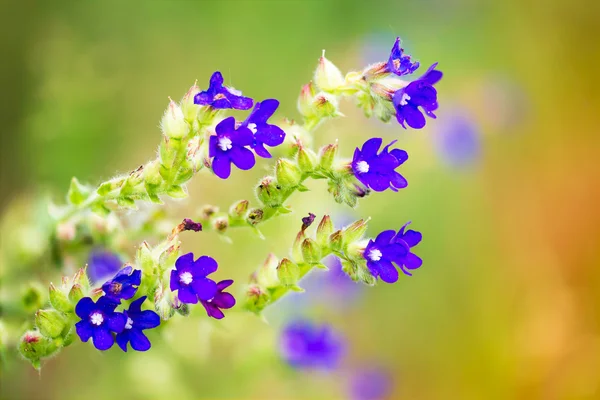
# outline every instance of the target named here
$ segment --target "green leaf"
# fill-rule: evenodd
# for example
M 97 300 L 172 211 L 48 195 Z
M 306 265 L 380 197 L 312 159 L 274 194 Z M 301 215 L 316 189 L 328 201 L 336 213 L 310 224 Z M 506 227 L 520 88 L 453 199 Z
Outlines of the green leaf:
M 74 176 L 71 181 L 69 190 L 67 194 L 67 198 L 68 202 L 74 205 L 78 205 L 84 202 L 90 194 L 91 189 L 81 184 Z
M 134 210 L 137 210 L 137 206 L 135 202 L 132 198 L 126 196 L 122 196 L 117 198 L 117 204 L 121 207 Z
M 174 185 L 167 189 L 167 195 L 168 195 L 173 198 L 186 198 L 188 195 L 182 186 Z

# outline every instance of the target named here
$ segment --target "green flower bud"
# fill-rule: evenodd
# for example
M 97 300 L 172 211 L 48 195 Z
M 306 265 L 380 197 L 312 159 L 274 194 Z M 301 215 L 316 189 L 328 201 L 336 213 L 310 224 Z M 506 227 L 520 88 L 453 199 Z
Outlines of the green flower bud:
M 339 230 L 329 236 L 329 247 L 330 247 L 332 251 L 341 251 L 343 247 L 343 237 L 342 232 L 343 231 Z
M 54 309 L 64 313 L 68 313 L 73 312 L 73 306 L 69 300 L 67 296 L 62 290 L 58 289 L 50 282 L 49 291 L 49 297 L 50 303 Z
M 302 87 L 297 103 L 297 106 L 300 113 L 305 116 L 311 115 L 313 112 L 313 102 L 315 94 L 315 90 L 312 81 Z
M 170 99 L 169 105 L 164 114 L 161 121 L 161 129 L 164 135 L 173 138 L 180 139 L 186 136 L 189 132 L 189 126 L 186 120 L 183 112 L 180 106 Z
M 367 223 L 369 219 L 365 220 L 361 219 L 356 221 L 350 225 L 345 228 L 342 233 L 344 246 L 348 246 L 350 244 L 355 242 L 363 237 L 366 232 L 367 228 Z
M 143 273 L 145 274 L 152 275 L 156 267 L 156 263 L 153 256 L 152 252 L 147 242 L 145 240 L 139 247 L 137 253 L 137 259 L 138 265 L 140 265 Z
M 213 228 L 216 232 L 221 233 L 225 233 L 225 232 L 229 226 L 228 216 L 221 216 L 223 217 L 214 218 L 211 222 Z
M 67 196 L 67 201 L 71 204 L 76 205 L 80 204 L 87 199 L 92 190 L 91 188 L 81 184 L 74 176 L 71 181 L 70 187 Z
M 327 247 L 329 240 L 329 236 L 334 232 L 334 227 L 330 217 L 327 215 L 325 215 L 320 222 L 317 228 L 316 234 L 316 238 L 317 242 L 321 248 Z
M 21 338 L 19 344 L 19 352 L 25 359 L 29 360 L 36 369 L 40 369 L 40 359 L 46 356 L 48 352 L 49 339 L 41 335 L 39 331 L 35 330 L 29 330 Z
M 262 209 L 258 208 L 253 208 L 255 209 L 250 210 L 247 217 L 247 222 L 252 225 L 256 225 L 260 223 L 262 220 L 264 215 L 264 211 Z
M 311 150 L 306 148 L 299 143 L 297 155 L 296 154 L 298 166 L 303 173 L 308 173 L 313 171 L 317 163 L 317 157 L 315 153 Z
M 159 153 L 161 161 L 161 164 L 165 170 L 164 172 L 161 168 L 161 176 L 165 177 L 171 169 L 176 156 L 180 148 L 184 145 L 180 138 L 168 137 L 165 136 L 159 147 Z
M 266 291 L 265 291 L 258 285 L 253 284 L 249 286 L 246 295 L 245 309 L 251 312 L 258 314 L 269 303 L 270 297 Z
M 194 99 L 195 95 L 201 91 L 197 84 L 197 80 L 192 87 L 188 91 L 184 96 L 180 102 L 182 111 L 185 119 L 188 123 L 192 124 L 196 121 L 198 113 L 200 106 L 194 103 Z
M 175 296 L 173 300 L 173 303 L 172 308 L 179 314 L 183 316 L 188 316 L 190 313 L 190 309 L 188 305 L 189 304 L 183 303 Z
M 285 188 L 290 188 L 298 186 L 301 182 L 302 174 L 300 170 L 296 164 L 289 160 L 285 159 L 278 159 L 276 166 L 276 174 L 277 180 L 280 185 Z
M 78 284 L 85 290 L 88 290 L 90 287 L 90 283 L 89 279 L 87 275 L 87 267 L 83 267 L 85 268 L 80 268 L 75 274 L 72 281 L 73 285 Z
M 79 284 L 74 284 L 71 288 L 68 295 L 68 298 L 72 304 L 77 304 L 85 295 L 82 286 Z
M 277 272 L 279 280 L 283 286 L 289 287 L 296 286 L 297 283 L 300 277 L 300 270 L 298 266 L 287 258 L 283 258 L 279 264 L 277 268 Z
M 262 287 L 266 288 L 270 288 L 275 287 L 279 285 L 279 281 L 277 268 L 279 263 L 279 261 L 276 256 L 271 252 L 261 267 L 257 272 L 255 278 L 256 282 Z
M 97 194 L 101 196 L 105 196 L 110 193 L 116 190 L 121 188 L 123 186 L 125 179 L 124 177 L 118 177 L 105 182 L 101 183 L 98 189 L 97 190 Z
M 300 262 L 303 260 L 302 251 L 302 244 L 304 240 L 306 237 L 304 230 L 301 230 L 297 235 L 294 241 L 291 252 L 292 257 L 295 261 Z
M 55 310 L 49 309 L 47 310 L 39 310 L 35 315 L 35 323 L 41 334 L 45 336 L 53 338 L 58 337 L 66 326 L 66 322 L 64 318 L 61 313 Z
M 319 64 L 315 72 L 314 80 L 316 84 L 321 90 L 328 91 L 334 91 L 337 89 L 342 88 L 345 84 L 345 79 L 341 72 L 332 62 L 324 57 L 325 52 L 323 49 L 323 55 L 319 60 Z
M 313 110 L 314 115 L 320 118 L 344 116 L 339 110 L 338 99 L 332 95 L 323 92 L 319 92 L 315 97 L 313 101 Z
M 183 186 L 177 185 L 173 185 L 168 188 L 166 193 L 169 196 L 176 199 L 181 199 L 185 198 L 189 195 L 188 194 L 184 188 Z
M 310 238 L 306 238 L 302 243 L 302 255 L 305 262 L 309 264 L 316 264 L 320 262 L 321 258 L 321 251 L 317 242 Z
M 38 309 L 42 307 L 46 301 L 45 290 L 39 283 L 35 282 L 31 282 L 23 289 L 21 299 L 24 309 L 29 313 L 33 312 Z
M 246 200 L 240 200 L 239 202 L 233 203 L 229 210 L 229 215 L 234 218 L 237 219 L 244 217 L 246 214 L 249 206 L 249 202 Z
M 323 169 L 327 171 L 331 170 L 332 167 L 337 154 L 338 148 L 338 144 L 336 140 L 336 143 L 327 145 L 320 149 L 320 155 L 319 166 Z
M 281 205 L 282 199 L 282 194 L 281 187 L 277 180 L 270 176 L 264 177 L 256 188 L 256 194 L 259 201 L 265 205 L 271 207 L 275 208 Z
M 174 315 L 175 311 L 172 306 L 173 302 L 173 293 L 162 285 L 160 281 L 156 289 L 154 298 L 155 310 L 162 320 L 168 320 Z
M 64 337 L 62 345 L 62 347 L 64 347 L 68 346 L 73 343 L 74 340 L 76 336 L 75 328 L 71 328 Z
M 163 182 L 163 178 L 160 174 L 160 165 L 158 161 L 153 161 L 148 163 L 144 169 L 143 173 L 143 177 L 146 184 L 152 187 L 155 187 L 159 185 Z

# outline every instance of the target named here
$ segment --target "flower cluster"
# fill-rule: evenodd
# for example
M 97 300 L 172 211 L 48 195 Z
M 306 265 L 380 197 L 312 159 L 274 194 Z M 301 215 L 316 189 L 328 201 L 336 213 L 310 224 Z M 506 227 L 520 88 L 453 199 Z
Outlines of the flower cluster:
M 241 170 L 250 170 L 255 164 L 255 159 L 251 149 L 259 156 L 270 159 L 271 155 L 264 145 L 272 147 L 281 145 L 286 137 L 283 130 L 277 126 L 268 123 L 268 119 L 274 114 L 279 105 L 279 101 L 271 98 L 257 103 L 252 111 L 244 121 L 238 124 L 233 117 L 229 117 L 218 123 L 215 129 L 215 134 L 209 138 L 209 156 L 212 160 L 212 168 L 214 173 L 222 179 L 226 179 L 230 176 L 232 163 Z M 223 76 L 217 71 L 211 76 L 209 90 L 198 93 L 194 98 L 194 104 L 220 109 L 230 108 L 242 110 L 246 110 L 252 107 L 253 102 L 251 98 L 241 96 L 241 92 L 223 85 Z
M 141 305 L 146 300 L 146 296 L 142 296 L 131 303 L 128 310 L 121 312 L 116 311 L 122 300 L 132 299 L 141 283 L 141 270 L 134 270 L 130 265 L 119 271 L 114 278 L 105 283 L 102 288 L 105 294 L 96 301 L 89 297 L 84 297 L 76 304 L 75 313 L 81 320 L 75 324 L 76 331 L 81 340 L 86 343 L 91 337 L 94 345 L 98 350 L 108 350 L 113 346 L 115 339 L 121 349 L 126 352 L 128 342 L 135 351 L 147 351 L 151 346 L 150 340 L 144 335 L 143 330 L 155 328 L 160 325 L 160 317 L 153 311 L 149 310 L 141 311 Z
M 412 274 L 408 270 L 418 269 L 422 264 L 422 260 L 416 254 L 412 253 L 411 248 L 415 246 L 421 241 L 422 237 L 421 233 L 413 230 L 405 230 L 410 222 L 404 225 L 397 233 L 393 230 L 388 230 L 380 233 L 375 240 L 370 240 L 364 250 L 363 255 L 367 262 L 367 267 L 373 276 L 381 278 L 384 282 L 393 283 L 398 280 L 398 272 L 394 264 L 398 266 L 404 274 L 411 276 Z
M 225 316 L 221 310 L 232 308 L 235 304 L 235 298 L 229 293 L 223 291 L 233 283 L 233 280 L 224 280 L 217 283 L 207 277 L 218 269 L 218 265 L 215 259 L 208 256 L 202 256 L 195 260 L 192 252 L 179 257 L 175 264 L 175 269 L 171 270 L 170 279 L 170 288 L 174 293 L 176 290 L 178 299 L 183 303 L 190 304 L 197 304 L 199 300 L 206 310 L 208 315 L 216 319 L 221 319 Z

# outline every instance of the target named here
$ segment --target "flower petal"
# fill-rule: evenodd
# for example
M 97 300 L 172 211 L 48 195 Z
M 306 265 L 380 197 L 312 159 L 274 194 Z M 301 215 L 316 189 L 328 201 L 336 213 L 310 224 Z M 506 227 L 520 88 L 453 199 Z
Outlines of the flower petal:
M 132 348 L 137 351 L 147 351 L 151 346 L 150 340 L 146 337 L 142 331 L 135 329 L 131 329 L 129 334 L 130 338 L 130 343 Z
M 384 260 L 379 260 L 379 276 L 381 280 L 387 283 L 393 283 L 397 281 L 399 276 L 398 272 L 396 268 L 390 261 Z
M 131 303 L 128 310 L 131 313 L 140 313 L 141 311 L 141 306 L 145 300 L 146 300 L 147 296 L 142 296 Z
M 419 232 L 413 230 L 409 230 L 404 233 L 404 234 L 402 238 L 407 244 L 409 247 L 413 247 L 417 245 L 422 239 L 422 234 Z
M 237 145 L 241 147 L 246 146 L 251 146 L 254 141 L 254 136 L 252 132 L 248 127 L 240 126 L 236 131 L 234 136 L 232 138 L 233 144 Z
M 433 63 L 421 78 L 418 78 L 432 85 L 436 84 L 438 82 L 442 79 L 443 75 L 444 74 L 440 71 L 435 69 L 438 63 Z
M 213 159 L 212 166 L 213 171 L 220 179 L 226 179 L 230 176 L 231 172 L 231 159 L 227 156 L 217 156 Z
M 176 270 L 171 270 L 170 277 L 170 289 L 171 291 L 175 291 L 181 288 L 181 286 L 179 280 L 179 272 Z
M 102 327 L 99 327 L 93 330 L 93 343 L 96 348 L 103 351 L 111 348 L 114 343 L 114 339 L 111 333 L 106 329 Z
M 384 191 L 389 188 L 390 184 L 389 178 L 385 176 L 377 174 L 371 174 L 370 178 L 368 182 L 371 189 L 378 192 Z
M 130 339 L 129 334 L 130 330 L 125 330 L 116 336 L 116 341 L 119 347 L 125 352 L 127 352 L 127 345 Z
M 210 79 L 209 84 L 210 89 L 215 90 L 219 88 L 223 85 L 224 80 L 222 75 L 219 71 L 215 71 L 212 75 Z
M 183 303 L 191 304 L 195 304 L 199 301 L 196 295 L 192 289 L 188 286 L 182 286 L 177 292 L 178 299 Z
M 224 313 L 218 308 L 214 305 L 208 302 L 202 302 L 202 304 L 206 310 L 209 317 L 212 317 L 216 319 L 220 319 L 224 318 Z
M 147 329 L 157 328 L 160 324 L 160 318 L 157 313 L 151 310 L 146 310 L 141 312 L 134 315 L 135 319 L 134 320 L 134 324 L 135 328 L 140 330 Z
M 215 272 L 218 268 L 218 262 L 213 258 L 205 255 L 200 257 L 195 261 L 194 266 L 192 270 L 192 275 L 195 277 L 205 277 L 210 274 Z
M 420 129 L 424 127 L 426 123 L 425 117 L 417 107 L 416 107 L 409 104 L 402 107 L 402 110 L 401 110 L 403 117 L 408 125 L 414 129 Z
M 256 140 L 266 144 L 269 146 L 273 147 L 281 145 L 285 139 L 285 132 L 279 127 L 275 125 L 262 125 L 258 130 L 255 136 Z
M 398 189 L 404 188 L 408 186 L 408 182 L 407 181 L 402 175 L 397 172 L 394 171 L 391 175 L 391 177 L 390 181 L 393 186 L 394 187 Z
M 207 91 L 203 91 L 199 93 L 197 93 L 194 97 L 194 104 L 205 106 L 210 104 L 213 100 L 213 96 Z
M 176 260 L 175 265 L 177 271 L 181 273 L 186 271 L 190 272 L 194 264 L 195 264 L 194 259 L 193 253 L 190 252 L 181 256 Z
M 202 300 L 209 300 L 213 298 L 217 292 L 217 287 L 216 283 L 212 280 L 207 278 L 202 278 L 198 279 L 194 279 L 191 285 L 193 287 L 194 291 L 198 297 Z
M 404 265 L 409 269 L 415 269 L 419 268 L 422 264 L 422 259 L 415 254 L 413 253 L 409 253 L 404 260 Z
M 123 331 L 127 322 L 127 318 L 124 314 L 119 312 L 116 312 L 111 314 L 106 315 L 106 325 L 108 329 L 114 332 L 119 333 Z
M 389 244 L 396 234 L 397 233 L 393 230 L 387 230 L 378 234 L 377 238 L 375 240 L 375 244 L 380 247 L 382 247 Z
M 235 131 L 235 119 L 232 115 L 231 117 L 226 118 L 219 123 L 215 128 L 216 133 L 219 137 L 225 134 L 230 134 Z
M 403 164 L 408 158 L 408 153 L 405 151 L 401 149 L 394 149 L 390 151 L 390 154 L 396 158 L 398 160 L 399 164 Z
M 212 301 L 213 304 L 222 309 L 228 309 L 233 307 L 236 303 L 234 296 L 229 293 L 225 292 L 220 292 L 222 293 L 218 293 Z
M 228 280 L 223 280 L 217 283 L 217 289 L 220 291 L 232 285 L 234 282 L 234 281 L 230 279 Z
M 255 158 L 253 153 L 248 149 L 244 147 L 235 147 L 230 150 L 230 156 L 231 160 L 239 169 L 244 170 L 248 170 L 252 168 L 255 164 Z
M 253 104 L 253 99 L 248 97 L 238 96 L 233 95 L 235 96 L 230 97 L 228 96 L 229 101 L 231 102 L 231 106 L 235 109 L 240 110 L 246 110 L 251 108 Z
M 381 146 L 383 139 L 381 138 L 371 138 L 364 143 L 361 150 L 363 159 L 368 159 L 374 156 L 376 156 L 377 152 Z
M 271 158 L 272 156 L 264 146 L 263 143 L 256 141 L 258 142 L 254 143 L 252 147 L 257 155 L 263 158 Z
M 93 328 L 91 324 L 86 320 L 78 321 L 75 325 L 77 334 L 83 342 L 86 342 L 92 337 L 93 333 Z
M 88 297 L 83 297 L 85 298 L 80 299 L 75 308 L 75 312 L 77 316 L 78 316 L 82 319 L 87 319 L 95 307 L 95 304 L 92 299 Z
M 259 103 L 257 103 L 257 107 L 256 112 L 253 113 L 252 118 L 250 122 L 256 123 L 257 124 L 262 123 L 266 123 L 269 118 L 274 114 L 279 105 L 279 101 L 275 99 L 266 99 Z

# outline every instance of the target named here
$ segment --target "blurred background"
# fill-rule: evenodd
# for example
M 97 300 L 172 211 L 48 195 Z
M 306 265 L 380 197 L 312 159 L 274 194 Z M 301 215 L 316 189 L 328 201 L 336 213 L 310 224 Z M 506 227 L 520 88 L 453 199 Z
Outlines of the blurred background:
M 395 284 L 341 290 L 336 302 L 330 300 L 335 290 L 321 282 L 311 283 L 302 301 L 285 301 L 267 314 L 268 323 L 234 309 L 220 323 L 207 319 L 201 309 L 194 318 L 179 318 L 163 331 L 149 333 L 154 348 L 146 353 L 98 352 L 89 344 L 76 343 L 45 363 L 40 374 L 23 361 L 14 358 L 0 373 L 0 399 L 166 399 L 348 399 L 352 372 L 377 364 L 387 371 L 392 380 L 386 399 L 600 399 L 600 182 L 598 114 L 600 107 L 600 80 L 598 76 L 600 3 L 592 1 L 526 0 L 278 1 L 22 1 L 3 5 L 0 121 L 0 197 L 2 246 L 45 246 L 24 221 L 35 220 L 36 201 L 47 195 L 61 203 L 73 175 L 90 184 L 130 170 L 152 158 L 160 137 L 158 124 L 169 97 L 180 98 L 197 78 L 204 89 L 213 70 L 222 70 L 226 82 L 256 99 L 277 98 L 282 102 L 277 117 L 297 118 L 296 101 L 301 85 L 311 79 L 322 49 L 341 70 L 359 69 L 371 62 L 386 60 L 396 35 L 403 37 L 403 48 L 425 67 L 437 61 L 445 76 L 437 86 L 441 110 L 422 132 L 368 120 L 348 101 L 341 105 L 346 118 L 326 123 L 316 132 L 318 146 L 339 139 L 342 154 L 348 156 L 369 137 L 380 136 L 408 151 L 410 158 L 400 171 L 409 181 L 409 189 L 368 196 L 355 211 L 336 205 L 321 184 L 311 184 L 312 193 L 298 193 L 290 201 L 296 212 L 263 226 L 264 241 L 244 229 L 231 233 L 232 245 L 211 233 L 183 236 L 183 249 L 219 259 L 218 278 L 234 277 L 238 290 L 269 252 L 285 255 L 306 212 L 335 215 L 339 221 L 371 216 L 369 235 L 399 227 L 410 219 L 425 238 L 415 251 L 425 260 L 422 268 Z M 299 315 L 330 324 L 345 335 L 349 347 L 341 369 L 327 373 L 304 372 L 290 368 L 277 354 L 280 324 Z M 253 171 L 235 171 L 227 182 L 203 173 L 189 184 L 189 200 L 168 203 L 171 215 L 188 216 L 206 202 L 224 207 L 241 198 L 254 199 L 249 182 L 257 182 L 269 166 L 262 160 Z M 56 280 L 60 272 L 34 265 L 9 283 L 13 289 L 33 279 Z M 2 263 L 2 269 L 19 269 L 20 260 Z M 134 242 L 123 257 L 134 256 Z

